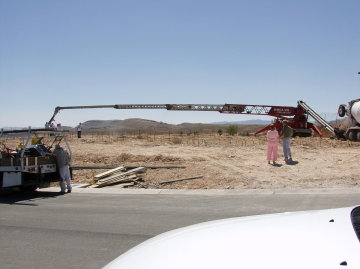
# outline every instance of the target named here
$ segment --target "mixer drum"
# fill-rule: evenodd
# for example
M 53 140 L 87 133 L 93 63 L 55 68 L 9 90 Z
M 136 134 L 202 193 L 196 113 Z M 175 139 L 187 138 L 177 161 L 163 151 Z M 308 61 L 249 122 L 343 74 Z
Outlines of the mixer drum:
M 351 114 L 355 120 L 359 123 L 360 123 L 360 101 L 358 101 L 354 103 L 353 104 L 351 108 Z

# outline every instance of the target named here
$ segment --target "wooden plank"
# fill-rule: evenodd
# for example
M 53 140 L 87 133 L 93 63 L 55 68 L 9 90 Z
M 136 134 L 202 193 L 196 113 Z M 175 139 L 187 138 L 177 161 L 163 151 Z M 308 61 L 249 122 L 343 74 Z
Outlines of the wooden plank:
M 118 185 L 117 186 L 117 187 L 122 188 L 131 187 L 129 186 L 134 186 L 135 184 L 135 182 L 129 182 L 127 183 L 121 183 Z
M 144 167 L 138 167 L 128 171 L 111 175 L 111 174 L 107 173 L 109 175 L 100 179 L 94 184 L 89 187 L 92 188 L 96 188 L 120 183 L 133 182 L 135 185 L 135 181 L 139 179 L 137 176 L 137 174 L 143 173 L 148 169 Z M 121 171 L 121 170 L 119 166 L 117 170 L 113 169 L 112 173 L 116 173 L 116 171 Z M 107 172 L 96 175 L 98 176 L 105 176 L 103 175 Z
M 192 180 L 196 179 L 203 178 L 203 176 L 196 176 L 198 177 L 184 178 L 178 179 L 166 181 L 161 182 L 158 184 L 167 184 L 175 182 L 185 181 L 188 180 Z
M 148 169 L 184 169 L 187 167 L 185 166 L 141 166 L 144 167 Z M 139 166 L 126 166 L 127 169 L 132 169 L 137 167 Z
M 116 179 L 117 178 L 122 178 L 131 175 L 140 173 L 144 173 L 147 169 L 144 167 L 137 167 L 137 168 L 121 173 L 113 175 L 109 177 L 104 178 L 99 180 L 98 182 L 104 182 L 108 180 Z
M 113 182 L 123 181 L 135 179 L 137 178 L 137 177 L 136 173 L 135 175 L 131 175 L 125 176 L 113 177 L 110 179 L 103 179 L 96 182 L 96 184 L 110 183 Z
M 95 179 L 99 179 L 104 178 L 108 176 L 112 175 L 120 171 L 125 171 L 126 169 L 125 167 L 121 166 L 119 167 L 117 167 L 108 171 L 98 174 L 94 176 Z
M 94 185 L 97 185 L 97 187 L 101 187 L 105 186 L 110 185 L 121 183 L 125 183 L 130 181 L 134 182 L 138 179 L 136 175 L 132 175 L 122 178 L 114 178 L 114 179 L 102 182 L 98 182 Z
M 87 187 L 89 188 L 97 188 L 99 186 L 97 184 L 93 184 L 89 186 Z

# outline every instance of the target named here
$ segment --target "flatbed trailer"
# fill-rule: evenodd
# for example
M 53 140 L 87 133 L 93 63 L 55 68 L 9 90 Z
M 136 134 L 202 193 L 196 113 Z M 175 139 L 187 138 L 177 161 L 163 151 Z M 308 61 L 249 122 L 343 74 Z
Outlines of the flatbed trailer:
M 68 143 L 66 139 L 66 131 L 58 131 L 54 129 L 30 129 L 24 130 L 20 130 L 0 131 L 0 138 L 1 147 L 0 152 L 0 190 L 15 188 L 26 191 L 33 191 L 39 188 L 49 187 L 51 182 L 59 182 L 59 176 L 56 161 L 56 156 L 52 153 L 52 149 L 57 144 L 61 143 L 65 144 L 68 151 L 71 157 L 71 151 Z

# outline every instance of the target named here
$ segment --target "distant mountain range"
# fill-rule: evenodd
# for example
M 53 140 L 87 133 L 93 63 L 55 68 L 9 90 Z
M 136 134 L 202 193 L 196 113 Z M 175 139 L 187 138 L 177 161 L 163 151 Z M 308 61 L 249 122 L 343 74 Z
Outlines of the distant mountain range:
M 263 121 L 259 120 L 251 121 L 222 122 L 208 123 L 193 123 L 171 124 L 149 120 L 142 119 L 136 118 L 121 120 L 93 120 L 87 121 L 82 124 L 84 130 L 96 131 L 117 130 L 123 132 L 129 132 L 140 131 L 148 133 L 158 132 L 156 133 L 179 132 L 187 133 L 192 132 L 200 132 L 204 133 L 209 132 L 215 132 L 219 129 L 224 129 L 230 125 L 241 125 L 240 130 L 242 132 L 252 132 L 259 129 L 259 126 L 267 125 L 271 121 Z
M 123 120 L 92 120 L 82 123 L 84 129 L 109 129 L 128 128 L 132 129 L 145 128 L 153 128 L 153 127 L 166 129 L 167 128 L 181 127 L 198 126 L 223 125 L 266 125 L 270 123 L 270 121 L 257 120 L 237 121 L 233 121 L 229 122 L 225 121 L 223 122 L 201 123 L 190 123 L 172 124 L 150 120 L 135 118 Z

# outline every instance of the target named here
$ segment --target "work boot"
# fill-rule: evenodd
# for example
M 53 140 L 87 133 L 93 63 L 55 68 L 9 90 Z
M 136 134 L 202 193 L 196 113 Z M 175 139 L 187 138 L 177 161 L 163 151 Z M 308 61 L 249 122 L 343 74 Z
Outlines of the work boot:
M 67 192 L 67 193 L 71 193 L 71 189 L 70 188 Z

